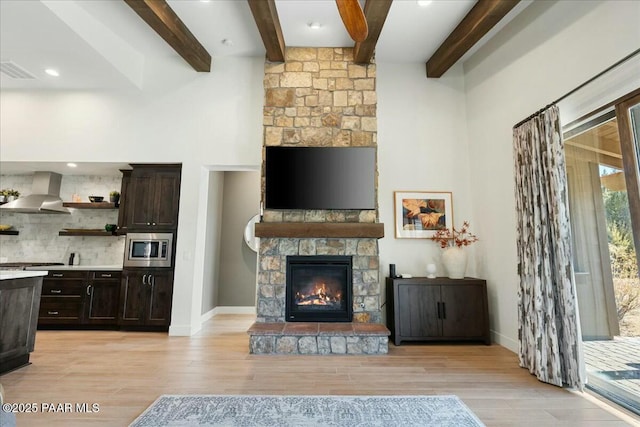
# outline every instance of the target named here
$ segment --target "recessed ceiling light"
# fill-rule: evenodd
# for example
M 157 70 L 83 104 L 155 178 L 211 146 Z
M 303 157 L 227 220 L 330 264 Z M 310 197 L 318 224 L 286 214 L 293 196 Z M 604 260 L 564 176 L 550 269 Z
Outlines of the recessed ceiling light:
M 422 7 L 426 7 L 430 5 L 432 2 L 432 0 L 418 0 L 417 2 L 418 6 Z
M 50 68 L 46 69 L 45 68 L 45 73 L 49 75 L 54 77 L 58 77 L 59 76 L 59 72 L 57 70 Z
M 75 163 L 67 163 L 67 165 L 68 167 L 73 168 L 77 167 L 77 164 Z
M 320 29 L 322 26 L 322 24 L 318 22 L 311 22 L 307 24 L 310 29 L 314 29 L 315 30 Z

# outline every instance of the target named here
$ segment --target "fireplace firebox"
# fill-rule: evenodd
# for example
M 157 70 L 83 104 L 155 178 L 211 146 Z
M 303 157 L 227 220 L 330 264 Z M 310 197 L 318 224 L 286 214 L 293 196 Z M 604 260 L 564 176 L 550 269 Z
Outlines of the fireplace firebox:
M 297 322 L 352 322 L 352 258 L 348 256 L 287 256 L 285 321 Z

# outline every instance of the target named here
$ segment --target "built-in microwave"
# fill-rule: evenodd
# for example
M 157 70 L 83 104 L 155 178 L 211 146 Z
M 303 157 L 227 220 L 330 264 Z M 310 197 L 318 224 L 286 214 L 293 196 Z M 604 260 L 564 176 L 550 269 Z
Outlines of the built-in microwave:
M 125 254 L 123 264 L 126 267 L 171 267 L 173 235 L 172 233 L 129 233 L 126 235 Z

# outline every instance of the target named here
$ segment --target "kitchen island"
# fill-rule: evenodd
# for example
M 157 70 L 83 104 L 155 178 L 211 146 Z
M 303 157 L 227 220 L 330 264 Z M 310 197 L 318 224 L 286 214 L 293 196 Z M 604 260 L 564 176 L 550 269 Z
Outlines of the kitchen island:
M 4 373 L 29 364 L 29 357 L 34 348 L 43 277 L 47 275 L 47 271 L 0 271 L 0 374 Z

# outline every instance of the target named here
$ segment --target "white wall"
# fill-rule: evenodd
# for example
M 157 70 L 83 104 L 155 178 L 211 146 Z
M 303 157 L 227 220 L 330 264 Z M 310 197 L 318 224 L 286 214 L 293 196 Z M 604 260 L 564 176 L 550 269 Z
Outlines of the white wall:
M 244 240 L 244 232 L 247 222 L 260 211 L 261 187 L 261 171 L 226 171 L 224 175 L 224 193 L 222 205 L 222 228 L 220 236 L 220 251 L 218 287 L 218 300 L 220 306 L 242 306 L 246 307 L 255 306 L 256 294 L 257 254 L 248 247 Z
M 0 99 L 0 140 L 2 144 L 2 161 L 74 161 L 147 162 L 179 162 L 183 163 L 172 317 L 171 334 L 190 335 L 200 329 L 202 288 L 201 282 L 195 285 L 194 271 L 204 271 L 203 260 L 194 261 L 194 252 L 198 231 L 196 226 L 199 209 L 204 209 L 207 201 L 198 199 L 202 182 L 201 167 L 209 165 L 260 165 L 261 157 L 263 89 L 262 85 L 264 58 L 215 58 L 211 73 L 198 73 L 170 63 L 148 64 L 144 90 L 127 90 L 103 92 L 42 92 L 2 91 Z
M 196 264 L 202 264 L 201 279 L 199 279 L 199 271 L 194 272 L 196 281 L 200 280 L 202 284 L 201 314 L 206 314 L 218 305 L 218 283 L 220 268 L 220 240 L 222 224 L 223 191 L 224 187 L 224 172 L 218 171 L 212 171 L 202 168 L 203 180 L 207 180 L 207 187 L 201 189 L 201 200 L 207 200 L 206 210 L 199 210 L 198 229 L 205 231 L 197 235 L 196 250 Z
M 478 243 L 479 263 L 478 276 L 488 279 L 491 325 L 497 342 L 513 350 L 517 351 L 517 294 L 519 283 L 517 275 L 514 186 L 512 147 L 512 127 L 518 122 L 608 67 L 640 46 L 640 1 L 577 1 L 535 2 L 517 17 L 465 64 L 465 79 L 467 99 L 466 111 L 470 159 L 471 195 L 478 234 L 482 240 Z
M 382 62 L 377 67 L 378 123 L 378 155 L 379 185 L 378 198 L 380 219 L 385 225 L 385 237 L 379 241 L 381 269 L 381 277 L 388 276 L 389 264 L 394 263 L 399 273 L 407 273 L 417 276 L 426 276 L 426 264 L 433 261 L 438 265 L 438 275 L 446 275 L 440 262 L 441 250 L 435 242 L 424 239 L 395 239 L 393 191 L 452 191 L 453 209 L 454 226 L 459 227 L 465 219 L 471 221 L 471 231 L 475 231 L 478 225 L 472 215 L 469 166 L 467 147 L 464 86 L 461 66 L 455 66 L 441 79 L 427 79 L 424 64 L 395 64 Z M 475 276 L 475 267 L 473 258 L 474 246 L 469 246 L 470 257 L 467 272 L 468 276 Z

